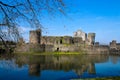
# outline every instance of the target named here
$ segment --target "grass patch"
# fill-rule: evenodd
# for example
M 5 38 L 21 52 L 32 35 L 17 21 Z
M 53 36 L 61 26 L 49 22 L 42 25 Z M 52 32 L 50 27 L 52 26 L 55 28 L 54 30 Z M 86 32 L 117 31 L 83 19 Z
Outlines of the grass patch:
M 59 54 L 57 55 L 61 54 L 59 55 L 64 54 L 69 54 L 67 55 L 71 54 L 70 55 L 74 54 L 72 55 L 77 54 L 87 54 L 86 51 L 79 51 L 77 52 L 52 52 L 55 54 Z
M 15 54 L 28 55 L 72 55 L 81 54 L 85 54 L 85 52 L 81 51 L 83 52 L 32 52 L 20 53 L 13 53 Z

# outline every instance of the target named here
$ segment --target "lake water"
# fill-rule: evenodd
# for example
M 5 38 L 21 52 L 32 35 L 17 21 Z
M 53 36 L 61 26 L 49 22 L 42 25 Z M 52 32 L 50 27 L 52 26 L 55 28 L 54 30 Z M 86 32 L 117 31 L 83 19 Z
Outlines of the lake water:
M 24 55 L 14 55 L 16 56 L 8 57 L 1 57 L 0 60 L 0 80 L 67 80 L 81 78 L 88 78 L 105 77 L 116 76 L 120 76 L 120 56 L 116 56 L 102 55 L 62 55 L 60 56 L 56 55 L 52 56 L 54 55 L 43 56 L 45 55 L 40 56 Z

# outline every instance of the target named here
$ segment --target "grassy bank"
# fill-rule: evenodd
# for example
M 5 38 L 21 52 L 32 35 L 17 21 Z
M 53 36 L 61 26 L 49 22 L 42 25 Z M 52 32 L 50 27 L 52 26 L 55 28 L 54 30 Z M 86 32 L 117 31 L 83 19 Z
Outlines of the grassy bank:
M 13 54 L 18 54 L 31 55 L 71 55 L 82 54 L 86 54 L 86 53 L 82 51 L 83 52 L 44 52 L 38 53 L 40 52 L 35 52 L 23 53 L 15 53 Z

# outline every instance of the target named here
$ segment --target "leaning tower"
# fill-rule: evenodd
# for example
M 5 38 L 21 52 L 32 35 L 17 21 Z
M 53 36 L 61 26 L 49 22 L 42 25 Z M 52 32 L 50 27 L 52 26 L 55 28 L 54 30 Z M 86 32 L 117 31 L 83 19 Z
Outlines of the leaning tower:
M 39 29 L 35 30 L 30 31 L 30 33 L 29 42 L 33 44 L 40 44 L 41 40 L 40 41 L 41 34 L 41 30 Z
M 94 45 L 95 41 L 95 33 L 88 33 L 88 45 Z

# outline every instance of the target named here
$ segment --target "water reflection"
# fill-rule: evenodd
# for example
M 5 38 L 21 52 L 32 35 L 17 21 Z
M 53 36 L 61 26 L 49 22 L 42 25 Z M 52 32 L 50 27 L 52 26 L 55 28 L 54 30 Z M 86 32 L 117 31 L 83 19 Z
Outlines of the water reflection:
M 109 56 L 105 55 L 70 55 L 54 56 L 51 55 L 47 56 L 24 56 L 20 55 L 22 56 L 17 56 L 16 59 L 16 65 L 17 63 L 20 67 L 21 66 L 25 64 L 28 64 L 29 66 L 29 73 L 30 75 L 39 76 L 42 70 L 59 70 L 57 71 L 62 70 L 66 72 L 69 71 L 73 70 L 71 71 L 73 71 L 79 75 L 81 75 L 85 72 L 88 72 L 90 74 L 96 74 L 95 67 L 95 63 L 99 63 L 108 61 Z
M 120 60 L 120 57 L 118 56 L 110 56 L 111 61 L 113 64 L 117 64 Z
M 41 80 L 45 80 L 49 78 L 49 80 L 51 79 L 54 80 L 63 79 L 67 80 L 75 78 L 83 78 L 100 77 L 116 76 L 120 76 L 120 67 L 119 69 L 120 63 L 120 57 L 118 56 L 100 55 L 63 55 L 59 56 L 47 55 L 48 56 L 42 55 L 41 56 L 35 55 L 37 56 L 29 55 L 16 55 L 13 57 L 7 58 L 7 59 L 3 57 L 0 58 L 0 75 L 7 75 L 5 71 L 7 67 L 7 71 L 12 75 L 9 77 L 15 77 L 15 75 L 23 76 L 25 77 L 20 77 L 19 80 L 23 79 L 28 79 L 37 80 L 35 78 L 41 79 Z M 13 72 L 18 72 L 18 74 L 17 74 Z M 2 76 L 0 76 L 0 78 L 3 78 Z M 6 77 L 4 77 L 4 79 L 6 79 Z M 4 73 L 4 74 L 2 73 L 3 71 Z M 33 78 L 31 77 L 35 77 Z

